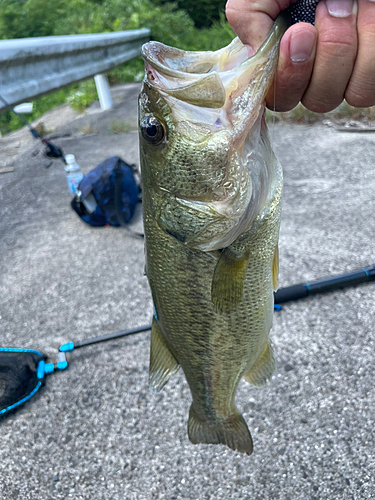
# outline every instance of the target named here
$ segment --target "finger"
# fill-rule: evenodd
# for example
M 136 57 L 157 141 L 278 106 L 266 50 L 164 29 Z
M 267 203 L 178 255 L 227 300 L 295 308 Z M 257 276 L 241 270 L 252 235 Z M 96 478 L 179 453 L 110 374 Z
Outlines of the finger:
M 368 0 L 360 0 L 358 6 L 357 32 L 358 34 L 358 50 L 353 72 L 348 86 L 346 92 L 345 97 L 348 103 L 356 107 L 365 107 L 375 105 L 375 2 Z
M 351 76 L 357 51 L 356 4 L 353 0 L 322 0 L 318 5 L 316 12 L 316 20 L 315 25 L 318 32 L 318 39 L 314 67 L 310 82 L 302 99 L 302 103 L 310 110 L 321 113 L 327 112 L 337 107 L 344 99 L 346 88 Z
M 273 24 L 274 20 L 280 12 L 289 6 L 292 0 L 228 0 L 226 6 L 226 17 L 233 30 L 243 43 L 249 45 L 256 51 L 266 38 Z
M 289 28 L 282 39 L 280 46 L 280 53 L 278 66 L 273 85 L 267 95 L 267 106 L 276 111 L 288 111 L 296 106 L 302 98 L 309 83 L 313 69 L 317 37 L 317 31 L 312 25 L 305 23 L 299 23 Z

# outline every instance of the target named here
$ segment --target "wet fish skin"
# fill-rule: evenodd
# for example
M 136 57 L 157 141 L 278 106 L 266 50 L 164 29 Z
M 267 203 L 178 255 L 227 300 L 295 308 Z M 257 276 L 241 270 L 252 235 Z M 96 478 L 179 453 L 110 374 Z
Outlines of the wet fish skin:
M 181 367 L 189 385 L 193 400 L 189 413 L 188 434 L 192 443 L 225 444 L 233 449 L 250 454 L 253 448 L 251 435 L 244 420 L 235 405 L 235 393 L 241 377 L 254 385 L 262 386 L 271 378 L 275 363 L 271 345 L 268 338 L 273 316 L 273 291 L 277 286 L 278 258 L 277 248 L 282 190 L 282 170 L 271 149 L 263 112 L 264 98 L 272 79 L 277 62 L 278 43 L 285 27 L 279 24 L 271 33 L 251 67 L 243 60 L 244 72 L 252 75 L 251 83 L 244 85 L 241 71 L 224 89 L 225 100 L 218 80 L 212 102 L 222 102 L 221 110 L 207 111 L 209 90 L 205 92 L 198 75 L 186 72 L 190 63 L 201 68 L 220 67 L 220 57 L 226 66 L 229 59 L 225 53 L 211 55 L 188 53 L 183 62 L 178 60 L 179 50 L 158 46 L 144 49 L 147 73 L 139 99 L 140 149 L 143 185 L 143 204 L 145 235 L 146 268 L 156 311 L 152 325 L 149 386 L 153 392 L 158 392 Z M 164 87 L 166 76 L 176 83 L 177 75 L 182 80 L 173 88 Z M 235 41 L 233 53 L 238 56 L 243 48 Z M 158 55 L 154 62 L 149 52 L 154 49 Z M 162 69 L 171 53 L 169 69 Z M 198 90 L 194 95 L 194 86 L 198 80 Z

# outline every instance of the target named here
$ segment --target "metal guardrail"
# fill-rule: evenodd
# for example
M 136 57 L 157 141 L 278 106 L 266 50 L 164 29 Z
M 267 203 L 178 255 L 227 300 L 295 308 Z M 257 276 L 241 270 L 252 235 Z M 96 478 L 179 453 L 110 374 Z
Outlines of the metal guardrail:
M 109 87 L 105 76 L 101 74 L 139 55 L 142 44 L 150 40 L 150 29 L 145 29 L 98 34 L 40 37 L 0 41 L 0 93 L 10 105 L 14 106 L 27 100 L 32 100 L 65 86 L 75 83 L 87 78 L 97 75 L 96 81 L 102 107 L 109 107 L 108 98 Z M 5 110 L 4 104 L 0 102 L 0 113 Z

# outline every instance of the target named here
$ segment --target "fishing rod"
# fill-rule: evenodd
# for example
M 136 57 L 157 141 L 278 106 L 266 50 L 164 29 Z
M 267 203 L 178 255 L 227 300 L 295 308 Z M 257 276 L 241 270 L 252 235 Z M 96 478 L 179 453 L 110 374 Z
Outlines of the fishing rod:
M 371 281 L 375 281 L 375 264 L 371 265 L 371 266 L 350 272 L 295 285 L 279 289 L 274 295 L 275 304 L 279 304 L 304 298 L 320 293 L 324 293 L 352 286 Z
M 39 133 L 36 129 L 32 127 L 29 123 L 23 116 L 13 109 L 11 105 L 0 95 L 0 99 L 10 112 L 13 112 L 21 121 L 23 123 L 27 126 L 30 132 L 34 139 L 39 139 L 46 147 L 46 151 L 45 149 L 44 153 L 48 158 L 57 159 L 61 159 L 66 165 L 65 157 L 62 149 L 57 146 L 49 141 Z
M 336 290 L 372 281 L 375 281 L 375 264 L 355 271 L 328 277 L 279 289 L 274 295 L 275 301 L 275 305 L 304 298 L 314 294 L 330 292 Z M 108 334 L 76 342 L 68 342 L 59 347 L 59 352 L 71 352 L 76 349 L 82 347 L 95 344 L 106 341 L 151 330 L 151 324 Z M 276 307 L 275 310 L 281 310 Z
M 69 342 L 64 344 L 60 346 L 59 351 L 62 352 L 71 352 L 76 349 L 86 346 L 95 344 L 109 340 L 122 337 L 131 335 L 146 331 L 151 330 L 152 324 L 141 326 L 130 329 L 113 333 L 111 333 L 96 337 L 76 342 Z
M 32 398 L 45 383 L 47 376 L 52 373 L 66 370 L 68 366 L 66 354 L 82 347 L 151 330 L 152 324 L 130 329 L 75 342 L 68 342 L 60 346 L 57 363 L 47 362 L 47 356 L 39 351 L 32 349 L 0 348 L 0 363 L 8 367 L 3 373 L 3 380 L 5 389 L 0 396 L 0 419 L 6 416 Z M 347 273 L 287 287 L 280 289 L 275 295 L 275 310 L 282 310 L 281 303 L 304 298 L 312 294 L 327 292 L 375 280 L 375 264 L 368 267 Z

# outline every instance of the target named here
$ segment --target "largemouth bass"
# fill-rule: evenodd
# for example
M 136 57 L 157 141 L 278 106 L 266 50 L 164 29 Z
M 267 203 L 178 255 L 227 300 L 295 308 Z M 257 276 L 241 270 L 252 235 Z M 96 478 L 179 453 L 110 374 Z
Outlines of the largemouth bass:
M 235 450 L 251 454 L 253 447 L 251 435 L 245 422 L 235 405 L 235 392 L 241 377 L 255 386 L 262 386 L 273 376 L 275 361 L 269 338 L 273 315 L 273 292 L 277 287 L 278 265 L 278 241 L 282 187 L 282 169 L 271 148 L 265 120 L 264 105 L 265 96 L 272 82 L 278 59 L 279 42 L 288 25 L 284 16 L 278 17 L 267 39 L 255 55 L 249 57 L 247 48 L 237 38 L 228 46 L 216 52 L 186 52 L 153 41 L 143 46 L 146 73 L 139 101 L 140 151 L 142 174 L 146 261 L 146 272 L 151 288 L 155 309 L 152 326 L 149 383 L 151 391 L 158 392 L 181 366 L 193 395 L 188 424 L 188 435 L 192 443 L 224 444 Z

